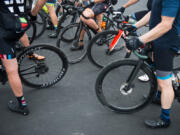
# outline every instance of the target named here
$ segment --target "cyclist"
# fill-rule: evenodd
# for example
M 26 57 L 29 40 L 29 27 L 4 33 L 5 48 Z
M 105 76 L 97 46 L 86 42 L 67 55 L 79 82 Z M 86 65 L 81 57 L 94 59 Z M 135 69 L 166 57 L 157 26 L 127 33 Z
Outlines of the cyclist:
M 100 32 L 102 32 L 101 25 L 103 16 L 103 12 L 105 12 L 108 6 L 109 2 L 109 0 L 89 0 L 91 1 L 87 1 L 83 2 L 85 6 L 89 5 L 89 8 L 86 8 L 82 13 L 80 17 L 81 21 L 85 24 L 86 24 L 93 29 L 95 33 Z M 78 50 L 82 50 L 84 48 L 83 44 L 83 40 L 85 32 L 86 31 L 82 30 L 80 36 L 79 42 L 77 43 L 78 42 L 73 43 L 72 47 L 71 48 L 72 51 Z M 117 0 L 115 0 L 110 2 L 113 4 L 116 4 L 117 2 Z M 97 20 L 97 24 L 94 19 L 95 17 Z
M 25 12 L 25 5 L 26 1 L 15 1 L 1 0 L 0 3 L 0 17 L 1 15 L 0 24 L 0 54 L 1 60 L 6 70 L 7 75 L 8 77 L 9 83 L 15 96 L 17 100 L 15 101 L 9 101 L 8 106 L 8 107 L 11 111 L 20 113 L 24 115 L 28 115 L 29 114 L 29 110 L 27 106 L 26 101 L 23 95 L 22 83 L 21 82 L 18 72 L 18 65 L 16 57 L 15 49 L 15 45 L 16 41 L 18 41 L 24 33 L 24 32 L 28 27 L 28 23 L 27 25 L 26 20 L 23 16 Z M 42 7 L 46 0 L 42 1 L 43 0 L 38 0 L 38 1 L 35 7 L 38 8 L 34 11 L 34 15 L 38 14 L 37 13 Z M 31 15 L 32 20 L 36 18 L 35 16 Z M 0 70 L 2 72 L 3 72 L 1 68 Z
M 138 21 L 143 17 L 150 11 L 152 6 L 152 1 L 154 0 L 148 0 L 147 3 L 147 10 L 145 10 L 137 12 L 131 14 L 130 17 L 136 20 L 137 21 Z M 140 0 L 129 0 L 128 2 L 124 4 L 121 8 L 117 9 L 121 12 L 124 13 L 124 12 L 126 8 L 131 6 L 132 5 L 133 5 L 139 1 Z
M 172 81 L 171 76 L 172 78 L 173 59 L 175 54 L 174 49 L 178 49 L 180 46 L 180 39 L 178 35 L 180 35 L 180 1 L 178 0 L 154 0 L 152 6 L 152 8 L 151 13 L 147 14 L 142 20 L 135 24 L 137 28 L 138 28 L 150 22 L 150 31 L 147 33 L 139 37 L 135 37 L 131 39 L 127 40 L 127 48 L 130 50 L 134 50 L 138 48 L 144 44 L 150 42 L 152 42 L 153 49 L 154 55 L 154 61 L 156 70 L 156 74 L 159 87 L 161 91 L 161 114 L 160 119 L 152 120 L 146 120 L 145 123 L 148 127 L 155 128 L 165 128 L 169 126 L 171 122 L 170 117 L 170 111 L 171 107 L 174 97 L 174 92 L 172 86 Z

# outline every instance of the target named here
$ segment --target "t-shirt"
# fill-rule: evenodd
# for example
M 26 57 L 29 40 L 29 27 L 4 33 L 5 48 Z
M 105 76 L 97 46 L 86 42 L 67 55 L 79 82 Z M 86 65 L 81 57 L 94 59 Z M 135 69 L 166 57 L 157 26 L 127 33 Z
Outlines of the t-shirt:
M 161 22 L 161 16 L 175 17 L 176 18 L 173 25 L 172 29 L 159 38 L 154 41 L 154 42 L 158 43 L 171 44 L 177 44 L 178 36 L 179 33 L 180 35 L 180 0 L 153 0 L 151 13 L 150 24 L 150 29 L 152 29 L 158 24 Z

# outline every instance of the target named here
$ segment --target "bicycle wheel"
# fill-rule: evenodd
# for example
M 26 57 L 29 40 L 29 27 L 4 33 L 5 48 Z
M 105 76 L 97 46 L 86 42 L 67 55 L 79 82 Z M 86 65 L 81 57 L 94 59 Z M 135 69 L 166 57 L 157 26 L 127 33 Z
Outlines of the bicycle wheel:
M 38 37 L 42 36 L 46 29 L 46 23 L 47 25 L 46 19 L 43 14 L 42 12 L 44 11 L 40 11 L 37 16 L 37 19 L 35 23 L 37 28 L 38 28 L 36 34 L 35 39 L 40 38 Z
M 65 75 L 68 68 L 68 63 L 66 57 L 62 51 L 51 45 L 44 44 L 40 44 L 40 45 L 33 46 L 26 49 L 18 56 L 19 70 L 19 74 L 22 81 L 23 82 L 28 86 L 35 88 L 44 88 L 49 87 L 55 84 L 61 80 L 64 76 Z M 30 54 L 28 53 L 36 53 L 36 54 L 44 56 L 46 58 L 43 60 L 29 59 L 28 55 Z
M 89 31 L 85 27 L 85 34 L 83 43 L 84 45 L 84 49 L 76 51 L 71 51 L 71 47 L 73 44 L 77 39 L 75 39 L 79 26 L 79 24 L 78 23 L 74 23 L 69 25 L 63 29 L 61 34 L 60 35 L 60 36 L 57 41 L 57 47 L 59 47 L 66 55 L 69 62 L 70 63 L 72 64 L 80 62 L 86 55 L 87 51 L 87 47 L 88 43 L 91 39 L 91 35 Z
M 153 73 L 146 64 L 143 64 L 140 68 L 130 88 L 126 90 L 127 86 L 127 83 L 126 83 L 130 76 L 130 75 L 134 70 L 137 67 L 138 61 L 132 60 L 120 60 L 122 61 L 117 61 L 109 65 L 102 70 L 98 76 L 95 86 L 96 94 L 101 104 L 110 109 L 113 111 L 120 113 L 130 113 L 143 109 L 152 99 L 155 96 L 157 88 L 157 84 L 156 79 Z M 147 74 L 149 78 L 148 82 L 143 83 L 138 80 L 138 77 L 143 74 Z
M 96 35 L 92 39 L 89 43 L 87 52 L 88 58 L 92 64 L 99 68 L 101 68 L 105 66 L 109 63 L 115 60 L 119 60 L 120 58 L 124 58 L 125 54 L 126 56 L 125 46 L 124 48 L 125 44 L 124 39 L 122 38 L 119 39 L 114 47 L 110 47 L 116 35 L 118 35 L 118 31 L 110 30 L 109 31 L 105 31 Z
M 36 29 L 37 31 L 36 26 L 36 24 L 32 22 L 31 21 L 31 26 L 30 27 L 26 32 L 27 35 L 29 39 L 31 45 L 31 43 L 35 40 L 36 34 Z

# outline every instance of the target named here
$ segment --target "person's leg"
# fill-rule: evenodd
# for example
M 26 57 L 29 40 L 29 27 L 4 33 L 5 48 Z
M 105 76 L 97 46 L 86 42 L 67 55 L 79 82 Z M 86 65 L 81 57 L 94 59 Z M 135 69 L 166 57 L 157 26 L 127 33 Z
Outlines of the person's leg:
M 15 58 L 13 59 L 8 59 L 10 60 L 6 59 L 2 59 L 3 64 L 6 70 L 8 77 L 9 83 L 12 89 L 15 96 L 17 97 L 21 97 L 23 94 L 21 81 L 18 73 L 18 68 L 17 59 Z
M 22 85 L 18 72 L 18 66 L 17 59 L 15 58 L 11 59 L 3 58 L 2 61 L 6 71 L 8 78 L 9 83 L 12 90 L 18 102 L 19 103 L 12 101 L 11 100 L 8 104 L 9 109 L 12 111 L 20 113 L 24 115 L 28 115 L 29 113 L 25 99 L 23 95 L 23 90 Z
M 57 29 L 58 21 L 58 19 L 56 15 L 54 5 L 50 5 L 49 4 L 45 5 L 47 6 L 51 20 L 55 29 Z
M 152 128 L 165 128 L 169 126 L 170 124 L 170 112 L 172 103 L 174 99 L 174 91 L 172 85 L 172 79 L 171 79 L 173 75 L 172 76 L 173 62 L 174 54 L 169 48 L 167 44 L 163 42 L 164 43 L 162 47 L 162 44 L 157 44 L 153 46 L 154 58 L 154 62 L 156 70 L 156 74 L 159 88 L 161 92 L 161 96 L 160 94 L 161 100 L 161 112 L 160 119 L 154 120 L 146 120 L 145 123 L 148 126 Z
M 82 13 L 82 15 L 80 17 L 81 21 L 82 21 L 86 24 L 93 29 L 98 31 L 99 28 L 94 19 L 95 15 L 92 9 L 88 8 Z
M 103 13 L 100 14 L 96 16 L 97 22 L 99 28 L 98 32 L 102 32 L 102 27 L 101 26 L 103 17 Z
M 54 4 L 49 4 L 47 3 L 46 5 L 48 9 L 52 24 L 53 24 L 55 31 L 47 36 L 51 37 L 49 38 L 56 38 L 58 35 L 57 31 L 58 27 L 58 20 L 57 16 L 55 12 Z
M 30 45 L 30 44 L 27 34 L 25 33 L 20 39 L 20 41 L 23 45 L 25 47 L 29 47 Z M 44 60 L 45 58 L 45 57 L 34 53 L 30 53 L 28 57 L 32 59 L 32 58 L 35 59 L 40 60 Z

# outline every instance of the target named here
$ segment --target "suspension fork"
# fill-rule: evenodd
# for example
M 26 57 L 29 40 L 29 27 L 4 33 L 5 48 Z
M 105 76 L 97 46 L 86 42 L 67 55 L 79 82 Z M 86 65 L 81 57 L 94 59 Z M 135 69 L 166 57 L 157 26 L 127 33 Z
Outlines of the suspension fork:
M 141 67 L 144 62 L 144 61 L 140 59 L 138 62 L 137 66 L 135 66 L 130 74 L 130 75 L 126 81 L 126 82 L 128 85 L 127 86 L 127 90 L 129 90 L 132 86 L 132 84 L 139 71 Z

